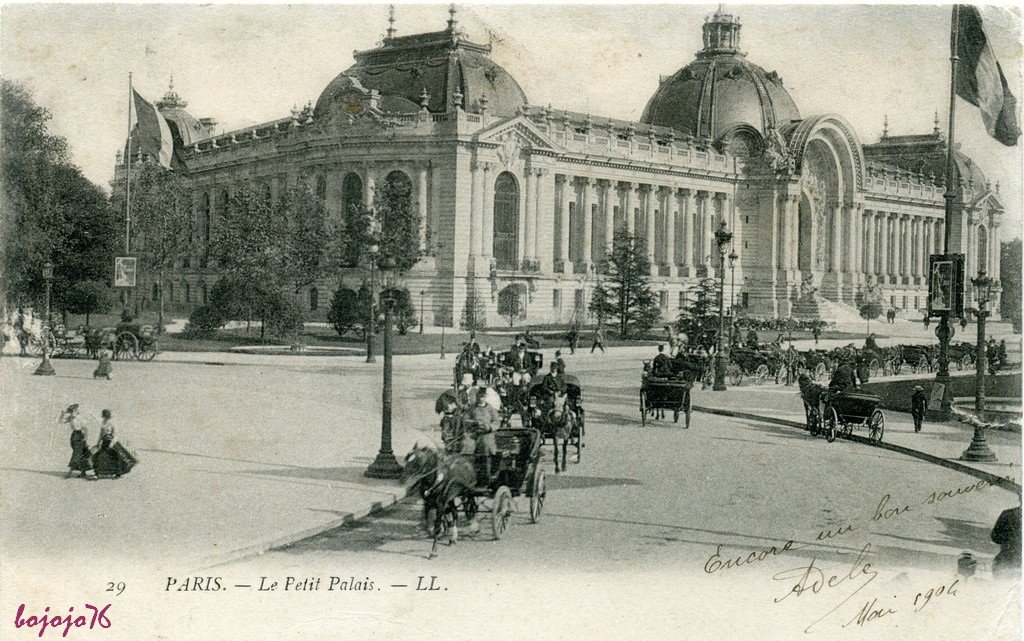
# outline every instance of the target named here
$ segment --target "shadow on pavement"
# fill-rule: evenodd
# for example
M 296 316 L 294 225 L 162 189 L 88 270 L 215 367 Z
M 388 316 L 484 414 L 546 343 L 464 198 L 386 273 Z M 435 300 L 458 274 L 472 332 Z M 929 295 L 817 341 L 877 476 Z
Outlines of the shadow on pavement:
M 630 478 L 598 477 L 567 475 L 562 474 L 558 475 L 547 473 L 545 483 L 549 489 L 588 489 L 600 487 L 615 486 L 641 486 L 645 484 L 642 481 Z
M 247 470 L 246 473 L 251 474 L 265 476 L 341 482 L 352 482 L 363 479 L 363 473 L 367 467 L 361 466 L 356 466 L 317 468 L 290 466 L 276 469 L 256 470 Z
M 0 471 L 14 472 L 29 473 L 58 478 L 66 478 L 67 472 L 65 471 L 43 470 L 39 470 L 19 468 L 5 468 L 0 468 Z M 71 478 L 78 478 L 77 473 Z

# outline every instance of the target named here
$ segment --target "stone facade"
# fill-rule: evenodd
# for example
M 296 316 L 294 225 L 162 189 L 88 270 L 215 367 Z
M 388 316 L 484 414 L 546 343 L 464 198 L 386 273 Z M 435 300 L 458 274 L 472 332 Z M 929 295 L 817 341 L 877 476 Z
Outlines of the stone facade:
M 719 12 L 705 24 L 704 48 L 695 62 L 664 82 L 638 123 L 529 105 L 517 83 L 486 56 L 491 49 L 468 41 L 452 17 L 446 31 L 402 37 L 390 33 L 378 49 L 356 53 L 356 65 L 333 80 L 316 104 L 280 120 L 188 143 L 176 139 L 176 160 L 193 188 L 194 252 L 165 287 L 169 308 L 186 311 L 202 304 L 219 271 L 206 254 L 209 238 L 232 191 L 247 182 L 263 185 L 274 198 L 296 180 L 312 185 L 337 217 L 353 197 L 371 204 L 375 186 L 401 172 L 412 184 L 412 200 L 420 215 L 423 260 L 401 278 L 429 323 L 446 318 L 457 323 L 469 298 L 475 297 L 490 324 L 499 324 L 498 299 L 512 288 L 526 294 L 523 323 L 557 323 L 582 318 L 615 230 L 624 228 L 643 239 L 653 266 L 652 280 L 666 318 L 675 318 L 687 292 L 703 278 L 719 276 L 721 263 L 713 233 L 723 221 L 733 233 L 734 266 L 725 261 L 726 291 L 753 316 L 816 315 L 820 298 L 852 307 L 870 291 L 913 317 L 926 307 L 928 254 L 941 252 L 948 232 L 953 250 L 967 253 L 969 276 L 984 267 L 998 281 L 1000 199 L 974 164 L 958 155 L 959 192 L 954 230 L 944 229 L 944 178 L 933 162 L 945 150 L 942 134 L 890 138 L 866 146 L 839 114 L 800 117 L 777 76 L 747 62 L 739 48 L 739 21 Z M 368 274 L 352 268 L 316 284 L 308 294 L 312 315 L 323 317 L 339 282 L 355 288 Z M 119 164 L 114 182 L 123 181 L 125 168 Z M 175 116 L 181 118 L 183 102 L 175 100 Z

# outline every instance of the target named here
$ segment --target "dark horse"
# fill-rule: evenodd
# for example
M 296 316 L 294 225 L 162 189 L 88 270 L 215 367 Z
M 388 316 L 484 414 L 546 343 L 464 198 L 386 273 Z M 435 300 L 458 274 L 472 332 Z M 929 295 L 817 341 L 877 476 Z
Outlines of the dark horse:
M 568 400 L 566 394 L 556 394 L 545 398 L 532 397 L 531 402 L 531 425 L 540 429 L 543 439 L 551 438 L 553 445 L 555 468 L 556 474 L 566 470 L 567 462 L 567 447 L 574 430 L 576 419 L 572 416 L 568 406 Z M 561 460 L 559 456 L 559 444 L 561 444 Z
M 452 543 L 456 542 L 458 537 L 457 522 L 457 498 L 461 498 L 467 518 L 472 519 L 476 513 L 476 505 L 473 491 L 477 475 L 469 457 L 458 455 L 442 456 L 435 448 L 416 445 L 406 457 L 402 479 L 404 483 L 411 479 L 423 500 L 423 521 L 434 539 L 429 558 L 435 557 L 438 541 L 448 532 Z

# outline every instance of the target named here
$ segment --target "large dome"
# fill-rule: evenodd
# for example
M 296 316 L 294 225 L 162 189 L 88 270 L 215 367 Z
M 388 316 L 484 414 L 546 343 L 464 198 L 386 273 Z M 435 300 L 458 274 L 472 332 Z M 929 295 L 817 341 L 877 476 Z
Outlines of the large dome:
M 768 72 L 747 60 L 745 54 L 739 50 L 740 23 L 737 17 L 719 12 L 704 24 L 704 48 L 693 62 L 663 81 L 645 108 L 641 121 L 648 124 L 670 127 L 699 139 L 709 139 L 722 147 L 743 155 L 756 153 L 769 129 L 777 129 L 801 118 L 798 110 L 777 73 Z
M 446 112 L 461 93 L 461 103 L 467 111 L 478 112 L 484 104 L 491 115 L 502 117 L 514 115 L 528 101 L 522 88 L 510 74 L 490 59 L 491 46 L 470 43 L 458 27 L 453 15 L 447 30 L 397 37 L 390 31 L 380 48 L 355 53 L 356 64 L 332 80 L 318 98 L 314 112 L 317 119 L 327 116 L 333 105 L 346 102 L 359 94 L 375 90 L 380 96 L 379 108 L 384 112 L 399 113 L 419 110 L 424 103 L 430 112 Z

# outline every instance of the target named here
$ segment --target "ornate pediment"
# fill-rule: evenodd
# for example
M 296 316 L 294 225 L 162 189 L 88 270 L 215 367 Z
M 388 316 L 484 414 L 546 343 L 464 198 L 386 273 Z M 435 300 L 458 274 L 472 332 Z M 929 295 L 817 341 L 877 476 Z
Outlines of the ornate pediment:
M 478 143 L 496 145 L 499 159 L 507 165 L 511 164 L 521 157 L 525 150 L 533 150 L 556 151 L 559 147 L 544 134 L 527 118 L 523 116 L 517 116 L 498 123 L 493 126 L 478 133 L 476 138 Z

